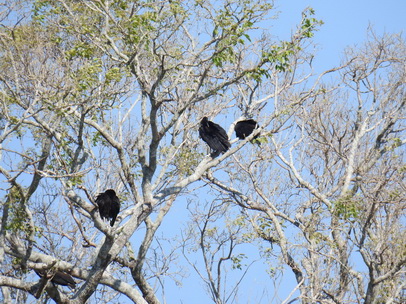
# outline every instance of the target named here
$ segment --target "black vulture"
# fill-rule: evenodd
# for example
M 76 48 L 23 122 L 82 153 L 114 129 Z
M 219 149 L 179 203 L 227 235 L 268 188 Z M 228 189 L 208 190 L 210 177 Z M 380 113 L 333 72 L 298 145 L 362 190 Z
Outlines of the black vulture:
M 215 158 L 221 153 L 225 153 L 231 146 L 228 140 L 227 134 L 223 128 L 217 124 L 210 121 L 205 117 L 200 121 L 199 133 L 200 137 L 208 144 L 211 149 L 211 157 Z
M 60 271 L 56 271 L 55 274 L 51 280 L 52 283 L 64 286 L 67 286 L 73 289 L 76 287 L 76 283 L 70 275 L 66 273 Z
M 35 270 L 36 274 L 41 277 L 45 276 L 46 274 L 49 279 L 51 277 L 53 278 L 51 280 L 52 283 L 64 286 L 68 286 L 68 287 L 73 289 L 76 287 L 76 283 L 72 277 L 68 274 L 60 271 L 56 271 L 52 277 L 52 273 L 48 273 L 44 270 Z M 37 259 L 36 263 L 42 263 L 41 259 Z
M 115 191 L 111 189 L 107 189 L 104 193 L 100 193 L 96 198 L 96 202 L 99 208 L 99 212 L 101 217 L 103 220 L 108 219 L 106 220 L 110 219 L 110 226 L 112 227 L 114 224 L 117 216 L 120 210 L 120 203 L 119 199 L 116 195 Z
M 254 130 L 254 129 L 258 128 L 258 124 L 255 120 L 251 119 L 247 119 L 247 120 L 240 121 L 236 124 L 234 129 L 237 137 L 241 140 L 242 140 L 249 136 Z M 258 134 L 252 139 L 254 139 L 258 138 L 259 134 Z

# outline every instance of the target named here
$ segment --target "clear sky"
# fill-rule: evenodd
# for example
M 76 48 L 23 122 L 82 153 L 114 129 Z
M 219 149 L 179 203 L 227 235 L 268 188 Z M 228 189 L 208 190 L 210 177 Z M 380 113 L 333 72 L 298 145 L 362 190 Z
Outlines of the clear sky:
M 301 12 L 307 7 L 312 7 L 316 12 L 315 18 L 323 20 L 324 24 L 319 31 L 315 33 L 314 40 L 317 46 L 317 51 L 314 61 L 315 72 L 320 72 L 339 65 L 344 49 L 348 46 L 360 46 L 366 41 L 368 27 L 371 26 L 377 34 L 406 32 L 406 0 L 277 0 L 274 5 L 280 13 L 278 19 L 269 21 L 273 24 L 270 31 L 281 39 L 289 39 L 290 35 L 295 29 L 295 25 L 299 23 L 301 18 Z M 294 284 L 294 278 L 290 271 L 285 272 L 286 280 L 280 285 L 275 287 L 272 281 L 264 272 L 266 266 L 258 262 L 243 281 L 240 291 L 241 298 L 234 303 L 268 303 L 281 303 L 280 299 L 273 298 L 273 289 L 277 289 L 280 296 L 287 295 Z M 204 293 L 204 283 L 193 273 L 183 281 L 183 287 L 168 282 L 166 289 L 166 297 L 167 303 L 204 304 L 210 303 L 208 295 Z M 172 223 L 176 228 L 176 221 L 182 230 L 181 220 L 175 216 L 186 205 L 180 200 L 175 205 L 167 221 Z M 259 285 L 269 287 L 265 294 L 261 296 L 256 289 Z
M 318 32 L 316 32 L 314 39 L 318 46 L 318 54 L 315 58 L 316 67 L 324 70 L 330 68 L 339 64 L 343 51 L 347 46 L 360 45 L 365 41 L 368 27 L 371 26 L 375 30 L 377 34 L 402 32 L 405 33 L 406 27 L 406 0 L 388 0 L 384 1 L 380 0 L 275 0 L 275 8 L 280 11 L 279 19 L 274 22 L 273 28 L 276 34 L 287 39 L 291 33 L 293 24 L 299 22 L 301 17 L 301 12 L 305 8 L 311 6 L 316 12 L 316 18 L 324 21 L 324 24 Z

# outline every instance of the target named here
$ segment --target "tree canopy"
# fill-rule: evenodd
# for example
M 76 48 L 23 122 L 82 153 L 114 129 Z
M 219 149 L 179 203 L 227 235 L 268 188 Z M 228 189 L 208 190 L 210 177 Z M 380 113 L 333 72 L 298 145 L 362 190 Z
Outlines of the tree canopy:
M 6 303 L 46 302 L 67 303 L 170 303 L 165 287 L 169 280 L 180 286 L 194 272 L 202 290 L 213 303 L 241 303 L 241 285 L 262 289 L 244 280 L 255 262 L 268 271 L 268 281 L 285 286 L 286 294 L 274 289 L 264 302 L 291 303 L 399 303 L 404 302 L 406 253 L 405 212 L 405 160 L 406 46 L 400 33 L 378 36 L 371 30 L 364 46 L 346 49 L 341 64 L 315 76 L 312 70 L 312 37 L 322 23 L 311 8 L 305 10 L 289 40 L 281 40 L 274 36 L 268 24 L 277 21 L 272 2 L 263 0 L 186 1 L 70 0 L 32 0 L 28 1 L 5 1 L 0 8 L 0 167 L 1 183 L 0 272 L 1 300 Z M 207 154 L 207 146 L 199 137 L 198 127 L 203 116 L 216 121 L 226 130 L 232 147 L 215 159 Z M 100 218 L 96 196 L 108 189 L 114 189 L 121 203 L 114 226 Z M 260 127 L 241 140 L 233 136 L 235 123 L 253 117 Z M 57 274 L 70 275 L 77 284 L 73 290 L 51 283 Z M 249 144 L 256 135 L 260 145 Z M 293 283 L 286 279 L 288 273 L 296 279 Z M 260 298 L 250 298 L 251 302 L 262 302 Z M 39 278 L 34 271 L 48 274 Z M 170 214 L 174 208 L 183 212 Z

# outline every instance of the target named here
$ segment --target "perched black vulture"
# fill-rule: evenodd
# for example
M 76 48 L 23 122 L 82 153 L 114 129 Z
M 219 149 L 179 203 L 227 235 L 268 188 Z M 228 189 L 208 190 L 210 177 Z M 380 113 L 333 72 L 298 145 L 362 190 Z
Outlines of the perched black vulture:
M 60 271 L 56 271 L 52 277 L 52 273 L 48 273 L 44 270 L 35 270 L 36 274 L 41 277 L 45 276 L 46 274 L 49 279 L 51 277 L 53 278 L 51 280 L 52 283 L 64 286 L 68 286 L 68 287 L 73 289 L 76 287 L 76 283 L 72 277 L 68 274 Z M 42 263 L 41 259 L 37 259 L 36 263 Z
M 245 120 L 237 122 L 234 129 L 237 137 L 241 140 L 245 139 L 247 137 L 258 127 L 258 123 L 255 120 L 251 119 L 247 119 L 249 120 Z M 258 138 L 259 134 L 252 138 L 254 139 Z
M 73 289 L 76 287 L 76 283 L 70 275 L 66 273 L 60 271 L 56 271 L 56 272 L 51 281 L 52 282 L 59 285 L 66 286 L 67 286 Z
M 210 121 L 205 117 L 200 121 L 199 133 L 200 137 L 208 144 L 211 149 L 211 157 L 215 158 L 222 153 L 226 152 L 231 146 L 228 140 L 227 134 L 223 128 L 217 124 Z
M 119 199 L 116 195 L 115 191 L 111 189 L 107 189 L 104 193 L 100 193 L 96 198 L 96 202 L 99 208 L 99 212 L 101 217 L 103 220 L 108 219 L 106 220 L 110 219 L 110 226 L 112 227 L 114 224 L 117 216 L 120 210 L 120 203 Z

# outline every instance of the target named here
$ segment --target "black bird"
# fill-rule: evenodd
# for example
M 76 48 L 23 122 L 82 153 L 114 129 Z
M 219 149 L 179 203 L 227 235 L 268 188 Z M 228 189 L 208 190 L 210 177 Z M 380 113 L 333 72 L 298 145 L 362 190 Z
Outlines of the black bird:
M 211 157 L 215 158 L 221 153 L 225 153 L 231 146 L 228 140 L 227 134 L 223 128 L 217 124 L 210 121 L 205 117 L 200 121 L 199 133 L 200 137 L 208 144 L 211 149 Z
M 68 274 L 60 271 L 56 271 L 51 280 L 52 283 L 64 286 L 68 286 L 69 288 L 73 289 L 76 287 L 76 283 L 72 277 Z M 48 273 L 44 270 L 35 270 L 36 274 L 42 278 L 45 274 L 49 279 L 52 275 L 52 273 Z M 37 259 L 36 263 L 42 263 L 41 259 Z
M 117 216 L 120 210 L 120 203 L 119 199 L 116 195 L 115 191 L 111 189 L 107 189 L 104 193 L 100 193 L 96 198 L 96 202 L 99 208 L 99 212 L 101 217 L 103 220 L 108 219 L 106 220 L 110 219 L 110 226 L 112 227 L 114 224 Z
M 255 120 L 251 119 L 247 119 L 247 120 L 240 121 L 236 124 L 234 129 L 237 137 L 241 140 L 242 140 L 249 136 L 254 130 L 254 129 L 258 128 L 258 124 Z M 258 138 L 259 134 L 258 134 L 252 139 L 254 139 Z

